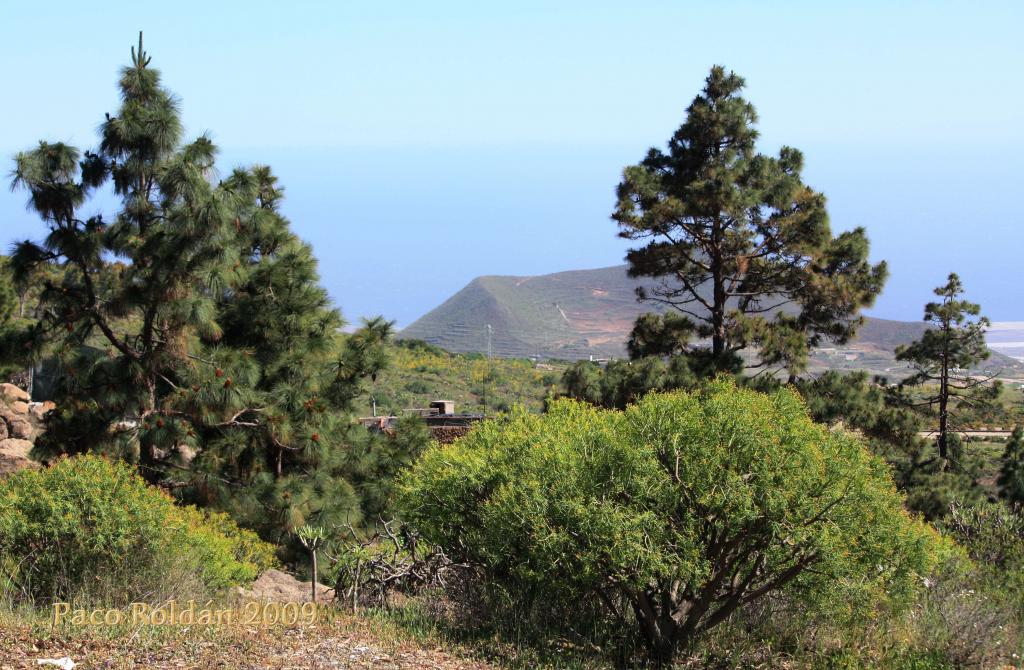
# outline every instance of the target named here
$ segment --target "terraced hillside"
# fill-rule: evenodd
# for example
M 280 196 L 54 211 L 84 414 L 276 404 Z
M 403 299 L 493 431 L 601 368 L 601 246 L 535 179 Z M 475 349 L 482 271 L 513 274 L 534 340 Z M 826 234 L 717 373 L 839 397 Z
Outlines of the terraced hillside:
M 415 322 L 402 332 L 401 337 L 420 339 L 454 352 L 484 352 L 487 347 L 487 324 L 492 325 L 492 352 L 501 357 L 535 357 L 569 359 L 624 356 L 624 342 L 636 317 L 653 308 L 636 302 L 635 289 L 640 283 L 626 276 L 625 265 L 591 270 L 571 271 L 533 277 L 493 276 L 478 277 L 444 303 Z
M 569 360 L 626 356 L 625 343 L 636 316 L 646 312 L 659 310 L 657 305 L 637 302 L 635 293 L 638 286 L 651 283 L 627 277 L 625 264 L 598 269 L 571 271 L 531 277 L 503 276 L 484 276 L 476 278 L 460 291 L 402 331 L 399 337 L 422 340 L 453 352 L 487 352 L 489 324 L 491 328 L 491 348 L 495 356 L 515 358 L 535 357 Z M 865 369 L 875 373 L 898 377 L 906 372 L 905 367 L 894 360 L 893 349 L 919 337 L 926 327 L 924 323 L 868 318 L 855 341 L 840 347 L 824 347 L 814 355 L 811 368 Z M 1024 364 L 995 352 L 991 364 L 1013 376 L 1024 375 Z

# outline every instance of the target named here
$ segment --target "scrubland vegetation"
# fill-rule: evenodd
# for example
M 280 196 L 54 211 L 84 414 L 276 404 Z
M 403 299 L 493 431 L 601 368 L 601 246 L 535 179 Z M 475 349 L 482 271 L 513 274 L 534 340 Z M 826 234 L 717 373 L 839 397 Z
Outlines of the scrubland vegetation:
M 785 146 L 776 157 L 757 153 L 756 115 L 736 74 L 715 66 L 664 153 L 656 149 L 624 172 L 613 217 L 622 236 L 638 244 L 629 254 L 630 272 L 653 282 L 642 298 L 669 308 L 637 319 L 629 344 L 630 361 L 539 369 L 529 362 L 454 355 L 417 342 L 393 343 L 391 323 L 372 318 L 350 335 L 320 284 L 313 255 L 280 212 L 283 191 L 268 167 L 240 168 L 221 179 L 214 176 L 216 148 L 207 136 L 184 142 L 177 101 L 163 86 L 140 42 L 120 76 L 122 107 L 103 121 L 96 151 L 46 141 L 16 157 L 13 180 L 43 221 L 41 239 L 16 244 L 0 294 L 1 367 L 12 372 L 46 360 L 55 404 L 33 453 L 46 467 L 19 471 L 0 482 L 0 642 L 24 656 L 77 640 L 124 664 L 314 665 L 382 645 L 414 645 L 405 667 L 425 666 L 424 649 L 445 645 L 444 663 L 520 667 L 655 666 L 928 669 L 1017 665 L 1024 648 L 1024 448 L 1019 430 L 1006 443 L 978 449 L 959 438 L 963 425 L 1007 411 L 1007 391 L 991 380 L 961 373 L 988 355 L 980 336 L 985 322 L 954 274 L 925 310 L 931 329 L 899 354 L 918 372 L 899 385 L 855 373 L 806 374 L 809 350 L 823 342 L 847 342 L 885 283 L 887 265 L 869 263 L 866 231 L 831 233 L 823 195 L 803 182 L 801 152 Z M 231 602 L 233 589 L 275 564 L 306 577 L 312 552 L 335 599 L 310 629 L 50 630 L 41 621 L 55 601 L 107 607 L 174 598 Z M 436 446 L 414 417 L 390 433 L 370 433 L 353 420 L 375 399 L 381 409 L 399 411 L 441 395 L 490 416 L 454 445 Z M 121 209 L 95 216 L 91 195 L 112 185 Z
M 455 354 L 417 340 L 398 340 L 389 353 L 389 366 L 380 372 L 360 401 L 363 411 L 369 411 L 372 397 L 376 399 L 378 411 L 400 414 L 406 409 L 427 407 L 431 401 L 441 398 L 455 401 L 456 411 L 471 413 L 492 413 L 506 411 L 517 405 L 532 411 L 541 411 L 547 395 L 559 392 L 562 372 L 567 364 L 556 362 L 539 366 L 527 359 L 490 358 L 480 354 Z

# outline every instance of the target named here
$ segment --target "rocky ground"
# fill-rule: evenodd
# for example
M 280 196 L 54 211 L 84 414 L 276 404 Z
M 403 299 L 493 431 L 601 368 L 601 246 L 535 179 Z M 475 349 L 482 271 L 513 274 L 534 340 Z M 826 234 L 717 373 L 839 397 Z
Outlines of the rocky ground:
M 311 600 L 311 583 L 297 580 L 294 576 L 276 569 L 269 569 L 262 574 L 250 585 L 246 588 L 239 587 L 237 592 L 240 599 L 244 601 L 252 600 L 257 601 L 285 603 L 290 602 L 305 602 Z M 334 598 L 334 590 L 324 584 L 318 584 L 317 593 L 318 602 L 328 602 Z

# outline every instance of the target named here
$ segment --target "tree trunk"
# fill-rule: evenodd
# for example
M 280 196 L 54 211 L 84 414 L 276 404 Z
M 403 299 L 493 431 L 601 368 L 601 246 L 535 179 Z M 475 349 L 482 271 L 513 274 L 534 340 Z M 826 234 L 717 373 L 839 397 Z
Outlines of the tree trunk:
M 311 549 L 312 567 L 312 577 L 311 588 L 312 602 L 316 604 L 316 592 L 318 577 L 318 571 L 316 549 Z
M 949 325 L 944 328 L 947 332 L 944 341 L 940 375 L 939 404 L 939 430 L 938 443 L 941 471 L 948 470 L 948 411 L 949 389 L 949 370 L 948 351 Z
M 139 457 L 142 467 L 142 476 L 150 482 L 154 482 L 158 479 L 156 467 L 156 453 L 154 445 L 149 437 L 144 437 L 139 444 L 140 452 Z M 155 378 L 149 377 L 146 381 L 146 392 L 144 404 L 140 413 L 143 422 L 148 421 L 156 407 L 156 385 Z
M 711 314 L 712 322 L 712 350 L 715 361 L 719 363 L 726 350 L 727 340 L 725 318 L 727 297 L 722 256 L 721 252 L 722 234 L 721 223 L 716 221 L 713 227 L 712 236 L 712 251 L 710 258 L 713 286 L 713 298 Z
M 724 306 L 720 309 L 716 298 L 716 303 L 712 312 L 712 324 L 713 328 L 712 343 L 712 351 L 716 362 L 720 361 L 725 352 L 726 346 L 726 335 Z M 716 295 L 717 297 L 718 291 L 716 286 Z
M 656 667 L 666 667 L 671 666 L 683 635 L 682 627 L 672 617 L 670 613 L 661 611 L 647 595 L 641 594 L 638 602 L 634 602 L 634 612 L 643 637 L 647 642 L 646 648 L 649 661 Z
M 938 445 L 942 471 L 948 468 L 948 380 L 945 365 L 943 365 L 943 370 L 942 377 L 940 381 L 939 414 L 939 428 Z
M 654 667 L 671 667 L 675 658 L 676 646 L 671 639 L 664 638 L 660 641 L 649 648 L 649 660 Z

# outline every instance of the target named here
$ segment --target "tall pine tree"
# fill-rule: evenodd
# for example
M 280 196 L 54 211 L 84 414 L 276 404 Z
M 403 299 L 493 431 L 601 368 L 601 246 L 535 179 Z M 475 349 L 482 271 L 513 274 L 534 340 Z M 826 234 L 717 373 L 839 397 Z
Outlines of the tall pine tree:
M 990 324 L 988 319 L 980 316 L 980 306 L 963 299 L 964 290 L 958 274 L 950 273 L 946 284 L 933 290 L 941 301 L 926 303 L 924 319 L 931 326 L 916 342 L 897 348 L 896 359 L 911 364 L 915 371 L 902 385 L 922 388 L 924 397 L 913 405 L 937 411 L 938 433 L 937 442 L 941 468 L 947 467 L 953 443 L 952 434 L 957 431 L 956 412 L 960 406 L 977 408 L 992 402 L 998 397 L 1001 388 L 999 382 L 991 383 L 991 377 L 972 375 L 970 369 L 991 356 L 984 337 L 985 330 Z
M 1004 453 L 1000 473 L 997 480 L 1000 496 L 1010 504 L 1019 506 L 1024 504 L 1024 429 L 1020 426 L 1016 426 L 1008 440 Z
M 739 369 L 739 352 L 752 347 L 759 351 L 755 365 L 786 368 L 793 376 L 805 368 L 810 348 L 824 339 L 842 343 L 851 337 L 860 323 L 859 309 L 870 305 L 881 289 L 887 274 L 885 263 L 870 265 L 867 259 L 868 242 L 862 228 L 832 237 L 823 196 L 802 182 L 803 157 L 798 150 L 784 146 L 776 158 L 756 153 L 756 109 L 740 95 L 745 81 L 719 66 L 712 68 L 703 90 L 688 107 L 686 120 L 669 141 L 667 152 L 652 148 L 641 163 L 626 168 L 618 190 L 618 203 L 613 215 L 624 239 L 645 243 L 627 252 L 630 276 L 659 279 L 653 291 L 638 291 L 639 299 L 662 304 L 690 320 L 694 334 L 709 341 L 709 346 L 690 346 L 687 354 L 699 362 L 695 368 L 710 372 Z M 676 340 L 680 327 L 665 330 Z
M 282 192 L 269 168 L 240 169 L 218 182 L 214 173 L 215 146 L 206 136 L 183 145 L 178 105 L 143 50 L 141 38 L 120 78 L 122 107 L 103 121 L 99 149 L 85 153 L 65 144 L 44 143 L 15 157 L 14 186 L 28 190 L 30 203 L 48 227 L 42 241 L 19 243 L 12 258 L 16 276 L 26 277 L 42 264 L 62 267 L 61 281 L 46 281 L 40 297 L 42 318 L 32 332 L 37 351 L 48 345 L 59 357 L 67 382 L 46 438 L 51 450 L 65 452 L 100 450 L 137 462 L 143 474 L 193 500 L 225 507 L 275 541 L 306 522 L 321 525 L 358 520 L 365 497 L 380 505 L 367 481 L 387 474 L 396 457 L 362 431 L 354 430 L 347 415 L 363 381 L 384 367 L 390 324 L 377 319 L 351 335 L 340 334 L 343 320 L 320 285 L 312 250 L 294 235 L 279 210 Z M 109 182 L 122 204 L 114 217 L 81 214 L 96 208 L 89 196 Z
M 14 277 L 7 257 L 0 255 L 0 382 L 6 382 L 19 368 L 25 353 L 23 346 L 18 346 L 18 327 L 17 320 L 19 313 L 19 302 L 14 283 Z

